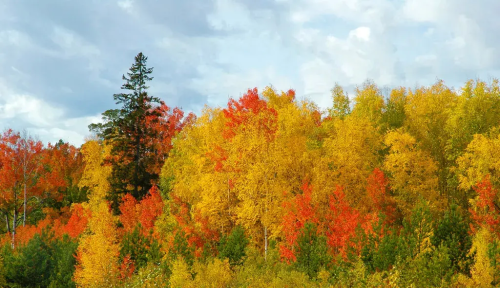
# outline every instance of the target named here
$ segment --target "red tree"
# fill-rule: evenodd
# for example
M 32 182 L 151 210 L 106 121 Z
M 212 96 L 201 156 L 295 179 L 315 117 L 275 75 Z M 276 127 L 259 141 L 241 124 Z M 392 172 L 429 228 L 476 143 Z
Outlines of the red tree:
M 495 189 L 493 187 L 490 180 L 490 176 L 488 175 L 480 182 L 474 187 L 475 192 L 477 193 L 477 197 L 474 202 L 470 211 L 472 218 L 477 226 L 481 226 L 485 227 L 491 231 L 500 235 L 500 208 L 497 203 L 498 197 L 498 191 Z M 471 226 L 472 231 L 476 231 L 474 225 Z
M 318 219 L 315 213 L 315 207 L 311 204 L 312 194 L 312 188 L 306 180 L 302 187 L 303 193 L 295 196 L 291 201 L 287 201 L 283 203 L 283 207 L 287 212 L 283 218 L 282 222 L 283 232 L 285 237 L 284 242 L 280 247 L 280 256 L 289 263 L 296 260 L 295 250 L 296 243 L 301 230 L 307 222 L 318 224 Z
M 25 133 L 14 132 L 10 129 L 4 132 L 0 137 L 0 208 L 4 215 L 8 232 L 12 232 L 12 246 L 14 247 L 15 243 L 16 229 L 20 220 L 19 213 L 23 213 L 22 224 L 26 225 L 26 216 L 29 211 L 28 200 L 32 197 L 41 196 L 41 191 L 37 181 L 41 168 L 40 156 L 43 146 L 40 141 L 36 141 L 31 137 Z M 12 217 L 12 228 L 10 225 L 9 217 Z

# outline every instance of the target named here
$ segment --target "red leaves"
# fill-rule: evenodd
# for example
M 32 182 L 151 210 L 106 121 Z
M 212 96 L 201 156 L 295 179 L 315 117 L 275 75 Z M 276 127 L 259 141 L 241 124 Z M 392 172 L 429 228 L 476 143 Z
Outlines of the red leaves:
M 283 208 L 287 211 L 282 221 L 284 239 L 283 243 L 280 247 L 280 252 L 281 258 L 289 263 L 296 260 L 295 254 L 297 247 L 297 241 L 301 230 L 307 222 L 318 224 L 318 233 L 326 235 L 329 248 L 333 254 L 339 254 L 346 258 L 348 249 L 354 246 L 353 240 L 356 235 L 357 228 L 360 227 L 369 232 L 372 228 L 372 223 L 378 221 L 377 217 L 369 214 L 365 218 L 355 209 L 349 206 L 344 194 L 343 188 L 339 186 L 330 196 L 327 214 L 319 217 L 316 205 L 312 201 L 312 188 L 306 181 L 302 188 L 303 193 L 295 196 L 291 201 L 287 201 L 283 203 Z
M 206 153 L 206 155 L 211 161 L 215 162 L 215 164 L 214 168 L 216 172 L 220 172 L 222 171 L 224 166 L 223 162 L 227 160 L 228 156 L 227 151 L 226 151 L 222 148 L 219 146 L 215 146 L 213 150 L 210 152 Z
M 282 224 L 285 237 L 285 243 L 280 246 L 280 254 L 283 260 L 284 259 L 289 263 L 295 261 L 296 257 L 293 250 L 301 230 L 307 222 L 318 223 L 318 220 L 315 214 L 315 210 L 311 203 L 312 191 L 312 187 L 305 181 L 302 188 L 303 194 L 296 195 L 292 201 L 283 203 L 283 207 L 288 213 L 283 218 Z
M 146 125 L 154 131 L 156 132 L 157 137 L 153 139 L 149 138 L 143 140 L 151 146 L 150 153 L 154 153 L 154 157 L 159 161 L 152 162 L 148 168 L 154 173 L 159 174 L 160 173 L 162 166 L 169 152 L 172 148 L 172 140 L 175 135 L 182 130 L 185 125 L 191 124 L 195 121 L 196 117 L 192 112 L 184 119 L 184 112 L 178 108 L 171 109 L 162 100 L 160 106 L 153 108 L 150 114 L 146 119 Z
M 139 208 L 140 216 L 140 220 L 142 227 L 148 231 L 153 228 L 155 220 L 162 214 L 163 210 L 163 202 L 159 193 L 157 186 L 153 186 L 150 190 L 148 195 L 143 199 L 141 200 Z
M 345 195 L 342 187 L 338 186 L 334 192 L 330 197 L 329 208 L 329 212 L 327 216 L 327 243 L 331 249 L 333 249 L 334 253 L 339 253 L 345 257 L 351 240 L 355 235 L 356 229 L 360 224 L 362 219 L 359 212 L 355 209 L 350 207 L 345 199 Z
M 122 199 L 122 203 L 119 208 L 121 212 L 120 221 L 123 225 L 124 231 L 131 232 L 139 222 L 141 224 L 143 233 L 146 234 L 154 227 L 154 222 L 163 212 L 163 202 L 159 193 L 157 186 L 153 186 L 146 197 L 144 197 L 139 203 L 135 198 L 129 194 L 126 194 Z
M 209 228 L 208 218 L 202 216 L 199 210 L 194 211 L 194 214 L 191 213 L 187 203 L 182 201 L 179 197 L 172 195 L 172 201 L 170 204 L 170 208 L 171 214 L 175 217 L 177 224 L 175 234 L 181 231 L 183 232 L 186 238 L 188 245 L 195 248 L 195 257 L 201 257 L 205 244 L 206 243 L 215 242 L 219 240 L 219 232 Z M 173 246 L 173 238 L 171 238 L 169 246 Z
M 138 223 L 137 218 L 138 218 L 137 207 L 137 201 L 131 194 L 127 194 L 122 198 L 122 202 L 119 208 L 121 213 L 120 217 L 120 221 L 122 224 L 125 231 L 129 232 L 133 230 L 137 224 Z
M 383 173 L 379 168 L 375 168 L 371 175 L 369 176 L 368 180 L 368 184 L 366 189 L 367 195 L 371 202 L 370 205 L 373 209 L 373 212 L 377 214 L 382 213 L 387 216 L 386 222 L 391 224 L 394 220 L 395 214 L 395 202 L 387 195 L 388 191 L 388 180 Z
M 490 176 L 488 175 L 480 182 L 474 187 L 474 189 L 478 195 L 477 199 L 474 203 L 473 207 L 469 210 L 471 214 L 472 218 L 476 223 L 476 225 L 486 227 L 491 231 L 496 233 L 500 233 L 500 209 L 496 203 L 498 192 L 492 185 L 490 180 Z M 475 232 L 476 229 L 472 225 L 471 230 Z
M 230 99 L 228 103 L 228 108 L 223 110 L 224 115 L 228 120 L 226 123 L 226 128 L 223 132 L 223 137 L 226 139 L 231 139 L 238 133 L 238 129 L 248 129 L 251 124 L 265 135 L 269 142 L 277 129 L 276 123 L 277 119 L 277 110 L 268 107 L 266 101 L 259 98 L 257 87 L 253 89 L 249 89 L 247 93 L 245 94 L 237 101 Z
M 135 270 L 135 267 L 134 262 L 131 258 L 130 255 L 126 255 L 128 256 L 125 256 L 121 264 L 119 269 L 120 273 L 120 279 L 122 280 L 130 278 Z
M 76 238 L 86 229 L 90 216 L 90 212 L 88 209 L 84 209 L 81 204 L 74 204 L 72 208 L 72 213 L 70 218 L 64 228 L 62 229 L 63 233 L 67 233 L 71 238 Z
M 295 100 L 295 96 L 296 94 L 295 90 L 291 89 L 289 89 L 286 93 L 286 95 L 291 103 L 292 102 Z

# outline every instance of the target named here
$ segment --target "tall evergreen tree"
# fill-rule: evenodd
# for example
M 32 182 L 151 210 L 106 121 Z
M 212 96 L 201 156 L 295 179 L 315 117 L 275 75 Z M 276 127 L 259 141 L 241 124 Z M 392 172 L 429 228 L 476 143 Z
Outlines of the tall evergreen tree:
M 135 198 L 140 199 L 145 195 L 158 176 L 148 171 L 147 166 L 154 162 L 155 155 L 151 139 L 155 139 L 157 132 L 151 127 L 151 123 L 159 120 L 161 113 L 157 108 L 162 103 L 159 98 L 149 95 L 146 83 L 154 78 L 150 76 L 154 69 L 146 67 L 147 57 L 141 52 L 135 57 L 135 61 L 127 75 L 122 77 L 125 82 L 121 88 L 129 93 L 113 94 L 116 104 L 122 105 L 120 109 L 109 109 L 102 114 L 104 123 L 92 124 L 88 126 L 90 130 L 96 132 L 101 139 L 111 142 L 113 147 L 109 161 L 113 165 L 113 171 L 109 181 L 112 187 L 111 196 L 115 209 L 117 204 L 120 195 L 130 192 Z

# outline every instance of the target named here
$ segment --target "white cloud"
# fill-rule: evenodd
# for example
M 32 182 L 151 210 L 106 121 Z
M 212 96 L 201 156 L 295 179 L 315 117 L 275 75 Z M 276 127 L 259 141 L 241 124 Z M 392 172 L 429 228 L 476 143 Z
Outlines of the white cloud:
M 349 38 L 356 38 L 360 40 L 368 42 L 369 40 L 370 42 L 370 33 L 371 31 L 369 27 L 359 27 L 355 29 L 350 31 L 349 34 Z
M 12 90 L 0 78 L 0 125 L 1 129 L 12 128 L 19 130 L 26 128 L 35 135 L 39 136 L 44 141 L 49 141 L 53 143 L 61 139 L 69 141 L 74 145 L 81 145 L 83 142 L 83 137 L 88 134 L 88 124 L 93 123 L 100 122 L 100 117 L 94 116 L 75 118 L 68 117 L 61 107 L 56 107 L 32 95 Z
M 324 108 L 331 105 L 330 90 L 336 82 L 350 89 L 370 77 L 381 86 L 408 86 L 433 84 L 437 76 L 456 88 L 475 76 L 500 77 L 500 41 L 495 36 L 500 29 L 500 18 L 496 15 L 500 8 L 497 0 L 458 1 L 444 0 L 281 0 L 277 1 L 215 0 L 194 6 L 182 1 L 144 1 L 120 0 L 109 2 L 86 2 L 74 10 L 55 13 L 48 9 L 39 14 L 26 12 L 22 2 L 0 3 L 0 16 L 5 5 L 12 17 L 0 19 L 0 78 L 5 79 L 0 89 L 0 124 L 20 123 L 36 129 L 45 139 L 62 136 L 80 143 L 88 132 L 87 125 L 100 119 L 96 114 L 110 108 L 96 106 L 112 104 L 101 101 L 101 97 L 111 97 L 113 91 L 119 91 L 121 74 L 129 67 L 135 52 L 144 51 L 155 68 L 151 91 L 169 103 L 182 103 L 195 110 L 207 103 L 215 106 L 227 104 L 228 97 L 238 97 L 254 86 L 261 89 L 270 84 L 279 90 L 296 89 L 298 98 L 306 96 Z M 77 105 L 88 105 L 82 115 L 75 116 L 67 110 L 83 109 Z M 15 22 L 33 14 L 36 19 L 25 19 L 29 29 Z M 59 108 L 57 98 L 64 100 Z M 186 93 L 193 91 L 192 100 Z M 45 73 L 47 68 L 54 71 Z
M 125 0 L 123 1 L 118 1 L 117 4 L 120 8 L 128 12 L 131 12 L 133 7 L 133 1 L 131 0 Z

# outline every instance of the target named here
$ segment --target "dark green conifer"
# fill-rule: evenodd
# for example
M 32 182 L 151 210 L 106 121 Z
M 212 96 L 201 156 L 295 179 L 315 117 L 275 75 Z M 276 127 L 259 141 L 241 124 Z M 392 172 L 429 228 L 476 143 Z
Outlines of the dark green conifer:
M 122 77 L 125 82 L 120 88 L 128 92 L 113 95 L 116 104 L 121 105 L 121 109 L 112 109 L 105 111 L 102 115 L 103 123 L 89 125 L 89 129 L 95 132 L 101 139 L 109 141 L 113 146 L 109 161 L 113 167 L 110 183 L 112 188 L 111 196 L 116 211 L 117 203 L 121 196 L 130 192 L 135 198 L 140 199 L 147 193 L 158 176 L 148 171 L 147 167 L 155 161 L 151 139 L 155 139 L 157 132 L 148 123 L 158 121 L 160 114 L 155 104 L 161 104 L 160 99 L 149 95 L 146 83 L 152 80 L 151 74 L 154 68 L 147 68 L 147 57 L 141 52 L 135 57 L 135 61 L 127 75 Z

